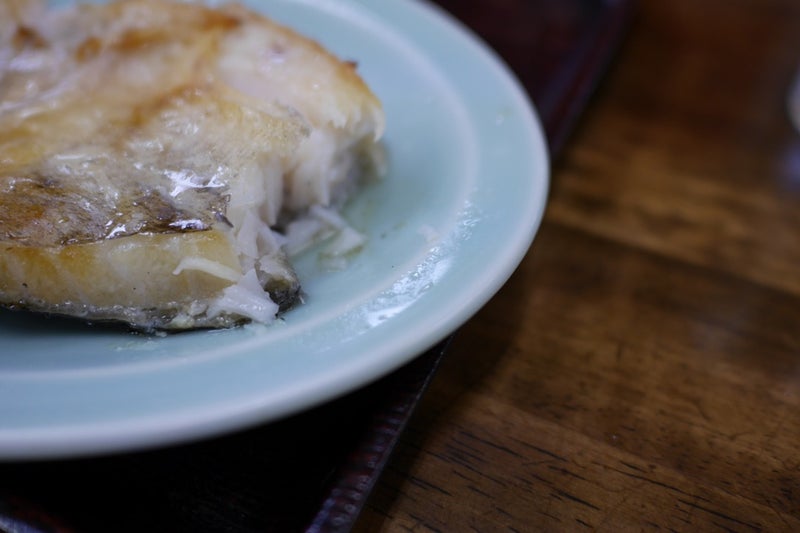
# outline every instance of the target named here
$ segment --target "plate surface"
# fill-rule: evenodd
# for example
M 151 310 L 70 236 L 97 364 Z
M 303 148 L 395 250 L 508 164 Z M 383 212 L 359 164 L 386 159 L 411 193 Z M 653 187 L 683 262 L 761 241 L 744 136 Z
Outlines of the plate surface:
M 501 287 L 527 252 L 543 214 L 548 186 L 548 156 L 537 116 L 513 76 L 484 45 L 437 8 L 415 0 L 253 0 L 249 5 L 317 40 L 344 59 L 358 60 L 360 73 L 384 103 L 388 125 L 385 139 L 391 164 L 388 177 L 364 190 L 347 208 L 344 214 L 370 241 L 344 270 L 328 271 L 316 250 L 306 253 L 295 262 L 307 295 L 305 304 L 287 313 L 283 320 L 269 326 L 248 326 L 232 330 L 190 332 L 162 337 L 141 335 L 64 320 L 0 311 L 0 459 L 55 458 L 147 448 L 209 436 L 280 418 L 342 395 L 396 369 L 455 330 L 471 316 Z

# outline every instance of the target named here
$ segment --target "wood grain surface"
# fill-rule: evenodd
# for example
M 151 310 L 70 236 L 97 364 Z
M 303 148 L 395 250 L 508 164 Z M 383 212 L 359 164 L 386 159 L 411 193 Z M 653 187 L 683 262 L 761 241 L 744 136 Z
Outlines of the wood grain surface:
M 800 2 L 793 0 L 641 0 L 624 46 L 552 171 L 552 187 L 544 223 L 528 256 L 501 292 L 460 331 L 357 524 L 354 531 L 576 531 L 584 528 L 608 531 L 800 531 L 800 138 L 786 115 L 786 95 L 800 60 Z M 439 2 L 494 45 L 522 80 L 537 43 L 525 43 L 521 0 Z

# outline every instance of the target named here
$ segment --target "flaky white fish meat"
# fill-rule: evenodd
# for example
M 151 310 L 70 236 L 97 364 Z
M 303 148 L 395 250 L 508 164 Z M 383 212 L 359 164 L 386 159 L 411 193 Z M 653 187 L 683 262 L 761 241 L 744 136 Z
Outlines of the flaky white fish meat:
M 268 322 L 297 299 L 301 287 L 283 246 L 294 221 L 327 220 L 380 157 L 379 140 L 385 122 L 380 103 L 358 75 L 354 63 L 339 60 L 313 41 L 235 4 L 211 9 L 200 4 L 150 0 L 124 0 L 105 5 L 80 5 L 49 11 L 42 4 L 26 0 L 0 0 L 0 304 L 7 307 L 127 323 L 138 328 L 180 329 L 229 326 L 245 321 Z

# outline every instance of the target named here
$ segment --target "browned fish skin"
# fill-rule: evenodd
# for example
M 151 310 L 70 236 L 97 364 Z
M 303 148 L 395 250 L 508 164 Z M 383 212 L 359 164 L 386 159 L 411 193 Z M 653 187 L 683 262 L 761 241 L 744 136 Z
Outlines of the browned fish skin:
M 93 242 L 101 238 L 115 238 L 142 233 L 159 233 L 208 230 L 217 219 L 217 215 L 224 213 L 224 198 L 221 194 L 208 191 L 195 191 L 198 196 L 209 196 L 204 201 L 209 207 L 209 211 L 189 211 L 180 207 L 173 199 L 154 189 L 134 190 L 116 203 L 87 199 L 87 195 L 71 186 L 69 182 L 34 175 L 8 180 L 5 184 L 8 190 L 0 191 L 0 218 L 3 222 L 0 240 L 28 246 L 66 245 Z
M 42 6 L 32 0 L 0 0 L 0 305 L 126 322 L 138 327 L 175 329 L 227 326 L 248 319 L 262 320 L 273 303 L 253 292 L 254 280 L 269 292 L 280 310 L 289 307 L 299 294 L 299 282 L 268 228 L 313 206 L 334 204 L 360 166 L 359 157 L 369 156 L 382 127 L 380 104 L 356 73 L 354 65 L 336 60 L 317 44 L 236 5 L 213 9 L 196 4 L 151 0 L 124 0 L 107 5 L 81 5 L 67 12 L 42 14 Z M 334 170 L 317 172 L 318 159 Z M 320 84 L 328 89 L 324 94 L 315 92 Z

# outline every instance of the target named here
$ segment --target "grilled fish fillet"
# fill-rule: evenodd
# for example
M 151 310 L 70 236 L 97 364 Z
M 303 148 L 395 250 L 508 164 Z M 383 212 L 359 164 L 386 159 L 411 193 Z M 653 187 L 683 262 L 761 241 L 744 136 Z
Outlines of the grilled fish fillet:
M 127 323 L 138 328 L 180 329 L 229 326 L 245 321 L 269 322 L 299 296 L 299 282 L 284 251 L 284 232 L 291 222 L 340 205 L 379 156 L 384 119 L 380 103 L 358 75 L 354 63 L 340 61 L 316 43 L 236 4 L 213 8 L 163 0 L 124 0 L 105 5 L 78 5 L 62 10 L 48 10 L 40 3 L 27 0 L 0 0 L 0 304 L 8 307 Z

